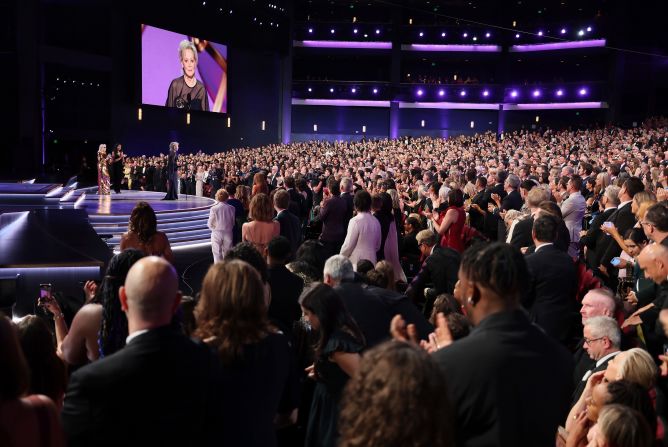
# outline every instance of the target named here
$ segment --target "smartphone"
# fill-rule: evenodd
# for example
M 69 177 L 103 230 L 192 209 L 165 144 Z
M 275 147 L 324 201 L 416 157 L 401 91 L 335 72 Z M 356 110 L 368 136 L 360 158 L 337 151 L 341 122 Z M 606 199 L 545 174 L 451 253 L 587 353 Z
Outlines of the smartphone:
M 52 284 L 40 284 L 40 294 L 38 300 L 38 305 L 42 306 L 44 305 L 46 301 L 50 299 L 52 295 Z
M 616 257 L 615 257 L 610 261 L 611 265 L 617 267 L 621 262 L 620 258 Z
M 611 222 L 604 222 L 602 225 L 607 228 L 611 228 L 615 225 Z

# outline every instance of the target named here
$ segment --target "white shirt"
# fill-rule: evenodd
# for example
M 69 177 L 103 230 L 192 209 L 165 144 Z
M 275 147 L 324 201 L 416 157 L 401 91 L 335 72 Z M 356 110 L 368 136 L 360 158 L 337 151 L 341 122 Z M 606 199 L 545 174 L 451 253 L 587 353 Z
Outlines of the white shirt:
M 133 339 L 145 333 L 149 332 L 149 329 L 145 329 L 143 330 L 136 331 L 126 337 L 126 345 L 130 343 Z
M 608 359 L 615 356 L 621 352 L 622 351 L 616 351 L 611 353 L 610 353 L 605 356 L 601 358 L 596 362 L 595 367 L 587 371 L 584 375 L 582 379 L 582 381 L 587 381 L 592 374 L 593 369 L 597 368 L 601 365 Z
M 617 209 L 621 208 L 627 204 L 631 202 L 632 202 L 632 200 L 628 200 L 628 201 L 621 202 L 618 206 Z
M 542 248 L 546 246 L 553 245 L 553 243 L 551 242 L 545 242 L 535 247 L 534 253 L 539 251 Z

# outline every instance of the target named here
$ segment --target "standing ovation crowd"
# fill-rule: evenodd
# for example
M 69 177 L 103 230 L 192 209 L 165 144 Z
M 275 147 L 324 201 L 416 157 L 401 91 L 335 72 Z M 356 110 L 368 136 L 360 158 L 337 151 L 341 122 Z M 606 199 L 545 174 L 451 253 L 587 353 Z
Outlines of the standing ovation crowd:
M 147 203 L 138 205 L 122 248 L 100 285 L 86 284 L 88 303 L 71 316 L 55 298 L 42 303 L 53 321 L 29 317 L 14 325 L 6 318 L 0 319 L 0 445 L 66 445 L 394 446 L 591 446 L 646 447 L 665 444 L 668 307 L 668 121 L 656 117 L 637 127 L 490 134 L 441 139 L 424 138 L 334 143 L 314 142 L 181 155 L 177 187 L 217 199 L 209 218 L 214 259 L 197 297 L 182 297 L 168 242 L 161 238 Z M 132 188 L 160 191 L 166 184 L 164 156 L 126 158 Z

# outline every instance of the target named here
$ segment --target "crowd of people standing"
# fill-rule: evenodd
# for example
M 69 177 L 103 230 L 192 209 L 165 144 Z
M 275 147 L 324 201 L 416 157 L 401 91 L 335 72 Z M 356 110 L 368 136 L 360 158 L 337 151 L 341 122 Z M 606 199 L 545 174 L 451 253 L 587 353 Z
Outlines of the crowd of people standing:
M 33 350 L 18 346 L 28 327 L 44 321 L 20 322 L 17 336 L 6 319 L 0 320 L 0 332 L 9 334 L 0 353 L 12 386 L 0 394 L 0 423 L 9 440 L 22 428 L 8 424 L 7 407 L 45 413 L 52 445 L 58 445 L 63 428 L 70 445 L 117 444 L 370 446 L 377 445 L 451 446 L 530 445 L 647 447 L 665 443 L 665 381 L 668 359 L 663 350 L 668 326 L 668 122 L 657 118 L 640 127 L 486 134 L 445 139 L 422 138 L 338 143 L 314 142 L 232 150 L 221 154 L 181 154 L 181 185 L 195 172 L 217 200 L 209 218 L 214 259 L 197 298 L 182 297 L 166 246 L 161 251 L 147 204 L 141 206 L 102 284 L 86 284 L 90 302 L 70 319 L 52 299 L 44 304 L 54 321 L 58 344 L 40 343 L 51 363 L 29 361 Z M 149 190 L 147 168 L 159 169 L 165 156 L 126 158 L 140 172 L 139 186 Z M 41 433 L 43 423 L 33 423 L 33 433 Z M 47 395 L 38 401 L 26 395 Z

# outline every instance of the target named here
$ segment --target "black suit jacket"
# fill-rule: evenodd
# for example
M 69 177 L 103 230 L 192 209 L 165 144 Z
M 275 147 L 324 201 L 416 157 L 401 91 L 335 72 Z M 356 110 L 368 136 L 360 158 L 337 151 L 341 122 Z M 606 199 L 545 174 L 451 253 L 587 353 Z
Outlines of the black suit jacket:
M 502 199 L 501 208 L 502 210 L 507 211 L 513 209 L 519 211 L 523 205 L 523 201 L 519 192 L 513 189 L 507 196 Z
M 269 318 L 289 337 L 292 332 L 293 323 L 301 318 L 301 309 L 298 300 L 304 286 L 304 282 L 302 278 L 292 273 L 283 265 L 273 265 L 268 267 L 268 280 L 271 290 L 271 300 L 268 311 Z
M 220 394 L 221 369 L 217 358 L 207 346 L 189 339 L 168 325 L 139 335 L 121 350 L 114 354 L 83 367 L 71 375 L 62 414 L 62 422 L 71 447 L 82 446 L 132 446 L 165 445 L 192 446 L 215 445 L 219 442 L 216 430 L 221 416 L 220 401 L 224 398 Z
M 522 309 L 489 315 L 477 325 L 469 335 L 436 352 L 432 357 L 441 367 L 447 383 L 451 404 L 455 412 L 456 446 L 498 446 L 505 447 L 554 445 L 555 431 L 565 416 L 572 391 L 571 371 L 573 362 L 568 351 L 548 337 L 538 328 L 531 324 Z
M 430 287 L 434 288 L 437 295 L 443 293 L 452 293 L 456 282 L 460 261 L 460 255 L 455 250 L 448 248 L 444 248 L 436 245 L 431 255 L 426 258 L 419 272 L 409 286 L 406 292 L 407 296 L 415 302 L 422 301 L 423 293 L 425 287 Z
M 340 197 L 346 202 L 346 208 L 345 227 L 347 232 L 348 223 L 353 216 L 354 208 L 354 204 L 353 200 L 354 198 L 352 193 L 341 193 Z
M 534 219 L 532 215 L 521 220 L 516 223 L 513 229 L 510 245 L 514 246 L 515 248 L 519 249 L 533 245 L 532 230 Z
M 484 230 L 485 216 L 484 212 L 486 212 L 488 207 L 488 203 L 489 198 L 485 190 L 476 193 L 473 197 L 471 201 L 472 204 L 477 204 L 483 212 L 479 212 L 473 208 L 469 212 L 470 223 L 472 227 L 481 232 L 485 231 Z
M 366 341 L 366 347 L 369 348 L 389 338 L 389 334 L 390 322 L 394 315 L 390 311 L 389 307 L 377 296 L 367 291 L 361 283 L 353 281 L 344 281 L 334 288 L 342 299 L 346 307 L 358 325 L 365 337 Z
M 605 238 L 601 238 L 601 244 L 597 246 L 597 250 L 600 255 L 599 258 L 599 262 L 607 268 L 611 275 L 616 276 L 617 269 L 615 269 L 610 265 L 610 261 L 621 253 L 621 247 L 616 243 L 612 237 L 606 236 Z M 631 203 L 628 203 L 619 208 L 609 216 L 608 221 L 613 222 L 617 229 L 620 235 L 624 235 L 626 231 L 634 226 L 636 222 L 635 217 L 631 211 Z
M 277 216 L 273 219 L 280 223 L 280 235 L 285 237 L 290 241 L 291 249 L 291 258 L 295 256 L 298 249 L 302 241 L 302 234 L 300 222 L 297 216 L 296 216 L 290 211 L 284 210 L 277 214 Z
M 338 196 L 333 196 L 322 202 L 320 208 L 319 217 L 322 222 L 322 230 L 320 240 L 324 242 L 337 242 L 341 243 L 345 240 L 348 221 L 346 220 L 347 216 L 347 204 L 345 199 Z
M 407 296 L 400 293 L 383 288 L 368 285 L 364 285 L 363 288 L 380 299 L 389 308 L 391 315 L 401 315 L 406 323 L 415 325 L 418 336 L 420 340 L 424 340 L 428 339 L 429 334 L 433 332 L 434 328 L 416 306 Z
M 529 312 L 532 321 L 542 327 L 548 335 L 563 343 L 567 342 L 579 315 L 576 311 L 576 294 L 577 280 L 575 264 L 570 256 L 553 245 L 542 246 L 537 252 L 526 256 L 527 265 L 531 276 L 528 290 L 521 302 Z
M 571 407 L 575 405 L 579 399 L 587 384 L 587 380 L 582 380 L 587 371 L 591 371 L 592 374 L 598 372 L 606 370 L 609 362 L 611 360 L 617 355 L 610 357 L 605 360 L 597 367 L 592 359 L 592 368 L 585 371 L 578 382 L 572 396 L 571 403 Z
M 597 244 L 609 237 L 600 228 L 603 223 L 609 219 L 609 218 L 617 209 L 612 208 L 597 214 L 592 221 L 590 227 L 585 236 L 581 237 L 580 242 L 587 247 L 587 251 L 586 258 L 587 264 L 590 269 L 598 269 L 600 263 L 597 254 Z

